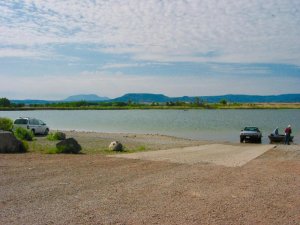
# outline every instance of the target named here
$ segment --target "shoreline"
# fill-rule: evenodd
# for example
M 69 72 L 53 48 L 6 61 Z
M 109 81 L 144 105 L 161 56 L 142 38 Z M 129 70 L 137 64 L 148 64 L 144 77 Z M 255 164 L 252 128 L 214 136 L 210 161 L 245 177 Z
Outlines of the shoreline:
M 132 133 L 113 133 L 105 132 L 83 131 L 78 131 L 72 130 L 68 131 L 64 130 L 54 130 L 51 132 L 59 131 L 64 132 L 67 138 L 71 137 L 75 138 L 82 147 L 82 153 L 89 154 L 120 154 L 117 152 L 113 152 L 108 149 L 109 144 L 113 141 L 119 141 L 125 148 L 125 153 L 130 153 L 148 151 L 167 150 L 165 149 L 181 148 L 197 146 L 209 145 L 214 144 L 219 144 L 244 147 L 245 146 L 266 146 L 271 144 L 266 144 L 244 143 L 226 141 L 214 140 L 195 140 L 187 138 L 183 138 L 169 135 L 158 134 Z M 55 148 L 55 144 L 59 141 L 49 141 L 46 136 L 36 136 L 36 140 L 32 142 L 28 142 L 29 144 L 29 152 L 42 153 L 47 153 L 48 149 Z M 297 146 L 299 145 L 293 143 L 292 145 Z M 278 144 L 279 147 L 284 145 Z
M 77 140 L 82 147 L 83 153 L 92 154 L 112 154 L 116 153 L 108 150 L 109 144 L 113 141 L 119 141 L 125 148 L 125 152 L 153 151 L 158 150 L 173 148 L 180 147 L 178 148 L 213 143 L 227 143 L 225 142 L 218 142 L 195 140 L 160 134 L 153 134 L 131 133 L 118 133 L 98 132 L 92 131 L 60 130 L 54 130 L 50 132 L 60 131 L 65 133 L 67 138 L 71 137 Z M 36 136 L 36 140 L 32 142 L 28 142 L 29 144 L 29 152 L 37 152 L 46 153 L 47 150 L 55 147 L 55 144 L 59 141 L 49 141 L 46 136 Z
M 260 110 L 269 109 L 300 109 L 300 103 L 241 103 L 229 105 L 222 105 L 212 103 L 204 106 L 162 106 L 164 105 L 158 106 L 145 105 L 137 106 L 87 106 L 71 107 L 73 106 L 68 107 L 60 106 L 62 107 L 48 106 L 50 107 L 40 106 L 6 107 L 0 107 L 0 111 L 23 111 L 46 110 L 225 110 L 246 109 L 244 110 L 253 109 L 262 109 Z

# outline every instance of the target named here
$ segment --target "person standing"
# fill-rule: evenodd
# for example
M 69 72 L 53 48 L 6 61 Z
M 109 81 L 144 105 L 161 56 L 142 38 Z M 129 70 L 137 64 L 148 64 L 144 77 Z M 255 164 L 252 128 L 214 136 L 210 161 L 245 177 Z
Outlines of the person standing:
M 291 125 L 287 125 L 289 126 L 285 129 L 285 144 L 289 145 L 290 137 L 290 136 L 292 132 Z

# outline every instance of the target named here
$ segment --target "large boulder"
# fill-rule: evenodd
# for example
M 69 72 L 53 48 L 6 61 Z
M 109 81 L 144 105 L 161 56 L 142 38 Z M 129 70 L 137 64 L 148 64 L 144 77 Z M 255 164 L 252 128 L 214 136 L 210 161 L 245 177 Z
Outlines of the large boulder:
M 26 149 L 21 141 L 18 140 L 11 132 L 5 131 L 0 131 L 0 153 L 19 153 L 26 152 Z
M 70 138 L 63 140 L 56 144 L 56 148 L 58 149 L 60 153 L 71 153 L 76 154 L 80 152 L 81 151 L 81 147 L 78 143 L 74 138 Z
M 120 142 L 116 141 L 114 141 L 110 143 L 109 148 L 110 150 L 115 151 L 123 151 L 123 146 Z

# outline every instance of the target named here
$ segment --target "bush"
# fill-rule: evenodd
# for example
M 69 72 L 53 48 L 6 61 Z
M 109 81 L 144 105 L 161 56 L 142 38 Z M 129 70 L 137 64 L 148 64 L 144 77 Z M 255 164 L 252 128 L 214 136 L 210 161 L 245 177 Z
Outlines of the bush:
M 9 131 L 11 131 L 13 127 L 13 121 L 11 119 L 7 118 L 1 118 L 0 116 L 0 130 Z
M 56 132 L 54 133 L 50 133 L 47 137 L 47 139 L 51 141 L 60 140 L 65 140 L 66 138 L 66 137 L 65 133 L 60 132 Z
M 34 136 L 33 132 L 30 130 L 25 129 L 21 127 L 18 127 L 14 132 L 14 134 L 17 138 L 21 140 L 32 141 Z

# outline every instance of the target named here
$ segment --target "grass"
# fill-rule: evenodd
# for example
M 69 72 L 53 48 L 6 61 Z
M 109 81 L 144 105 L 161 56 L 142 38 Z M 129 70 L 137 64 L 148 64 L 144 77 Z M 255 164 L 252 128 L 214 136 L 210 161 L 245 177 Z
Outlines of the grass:
M 84 138 L 79 139 L 75 138 L 82 147 L 81 153 L 90 155 L 94 154 L 105 155 L 111 155 L 129 153 L 141 152 L 151 150 L 150 148 L 144 145 L 138 144 L 134 144 L 122 143 L 125 147 L 124 151 L 120 152 L 112 151 L 108 149 L 108 146 L 110 142 L 110 140 L 103 140 L 95 138 L 96 141 Z M 47 137 L 36 137 L 34 141 L 28 142 L 28 152 L 32 153 L 47 154 L 55 154 L 59 153 L 59 150 L 57 150 L 56 145 L 59 141 L 52 141 L 47 139 Z

